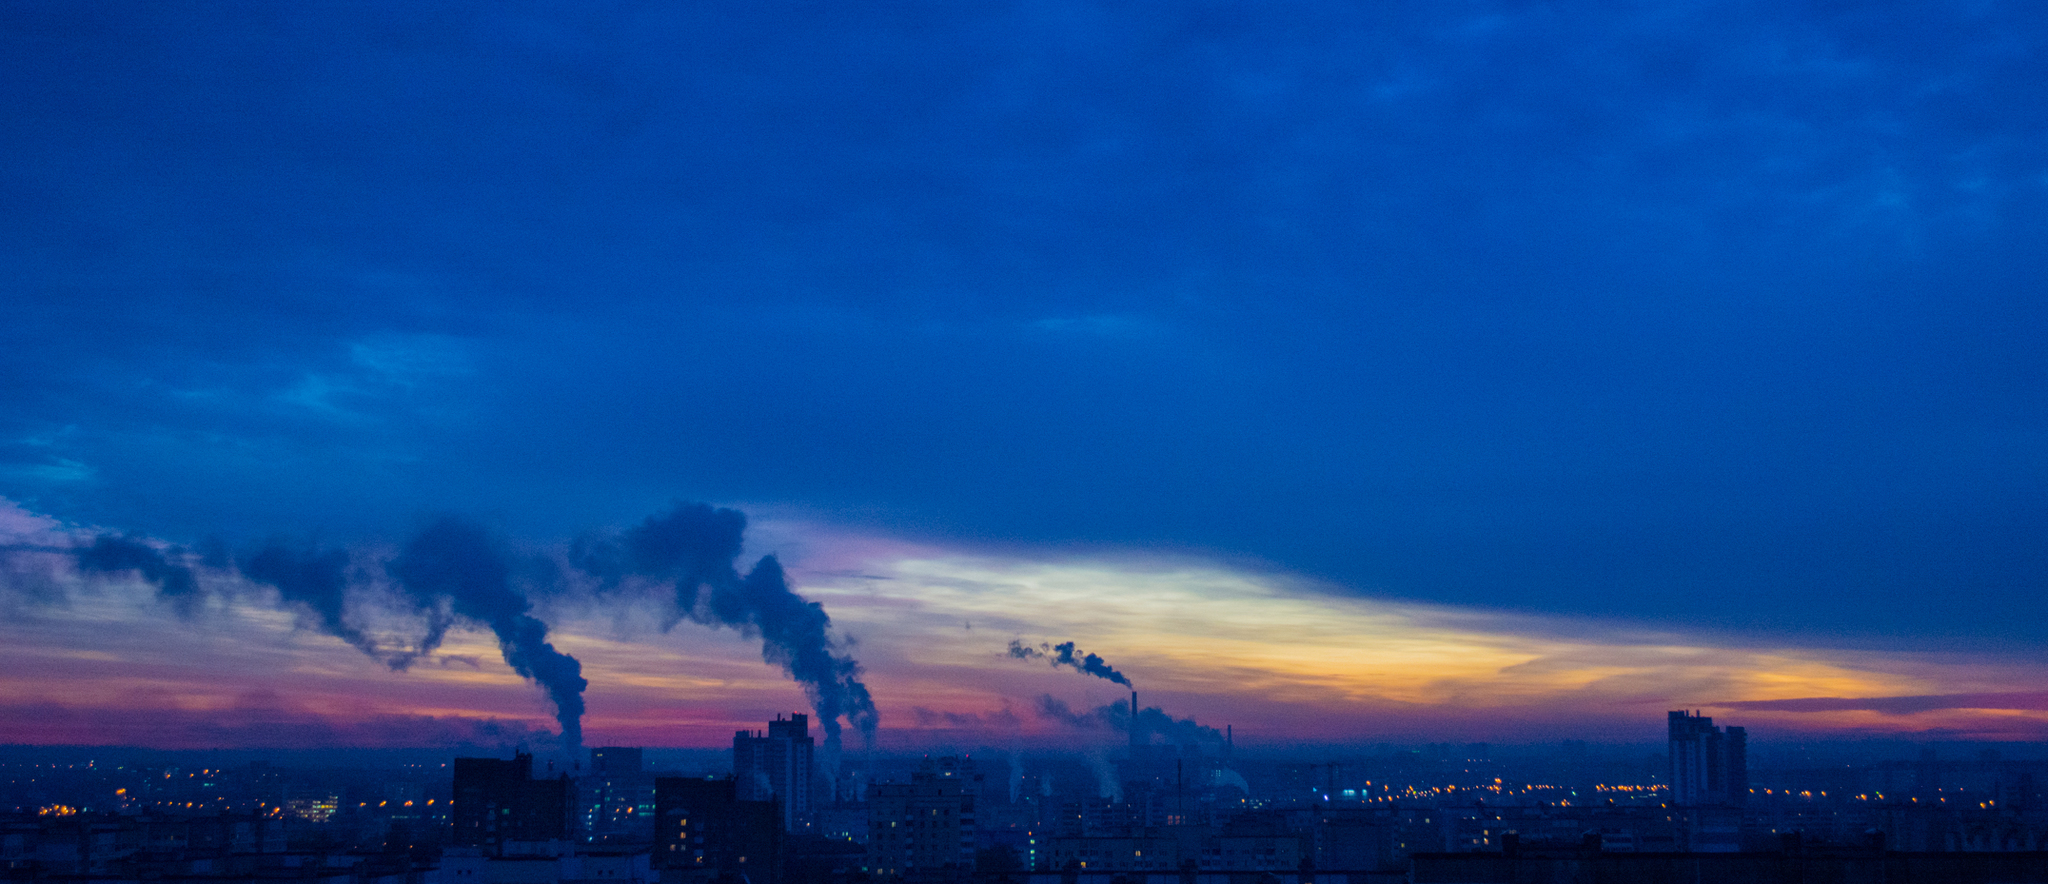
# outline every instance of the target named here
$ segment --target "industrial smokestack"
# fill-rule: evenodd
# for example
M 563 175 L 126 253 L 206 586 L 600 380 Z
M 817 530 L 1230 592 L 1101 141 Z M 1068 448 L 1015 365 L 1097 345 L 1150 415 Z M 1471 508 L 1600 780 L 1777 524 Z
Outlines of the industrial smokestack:
M 1131 756 L 1134 761 L 1138 758 L 1140 743 L 1140 725 L 1139 708 L 1137 700 L 1137 694 L 1135 690 L 1131 691 L 1130 719 L 1130 735 Z

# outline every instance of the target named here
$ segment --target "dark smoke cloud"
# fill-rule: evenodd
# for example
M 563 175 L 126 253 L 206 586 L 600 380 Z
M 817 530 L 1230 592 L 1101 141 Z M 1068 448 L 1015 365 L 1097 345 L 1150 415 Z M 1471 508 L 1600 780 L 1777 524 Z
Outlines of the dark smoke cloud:
M 405 668 L 397 656 L 386 658 L 374 639 L 346 621 L 345 614 L 351 586 L 349 571 L 350 555 L 344 550 L 320 550 L 310 545 L 295 547 L 279 542 L 265 547 L 246 557 L 239 566 L 245 578 L 276 587 L 283 602 L 313 616 L 321 630 L 398 669 Z
M 1202 725 L 1191 719 L 1177 719 L 1165 713 L 1157 707 L 1145 707 L 1138 714 L 1138 729 L 1140 742 L 1149 742 L 1154 735 L 1161 737 L 1163 742 L 1173 745 L 1184 745 L 1207 742 L 1220 743 L 1224 742 L 1224 734 L 1216 729 Z
M 735 574 L 734 563 L 742 549 L 746 517 L 736 510 L 679 504 L 667 514 L 652 516 L 617 538 L 583 537 L 572 546 L 570 560 L 577 568 L 600 579 L 605 588 L 614 588 L 627 576 L 641 576 L 668 581 L 692 588 L 715 585 Z
M 601 594 L 616 590 L 628 576 L 672 583 L 674 591 L 673 623 L 685 618 L 707 625 L 729 627 L 762 638 L 764 660 L 777 665 L 803 687 L 823 728 L 828 746 L 836 748 L 841 740 L 841 718 L 871 739 L 878 716 L 867 687 L 859 679 L 862 670 L 854 659 L 836 650 L 830 635 L 831 621 L 822 606 L 792 591 L 777 558 L 766 555 L 742 576 L 735 564 L 743 545 L 746 517 L 737 511 L 700 504 L 677 504 L 671 511 L 653 516 L 617 537 L 584 537 L 571 548 L 570 564 L 599 580 Z
M 12 543 L 0 547 L 8 589 L 20 590 L 24 583 L 34 596 L 63 597 L 55 578 L 21 566 L 39 556 L 73 560 L 81 576 L 137 574 L 182 616 L 194 615 L 209 595 L 199 573 L 230 580 L 238 573 L 249 583 L 274 587 L 280 605 L 304 615 L 302 621 L 351 645 L 395 670 L 403 670 L 438 648 L 458 620 L 473 621 L 493 630 L 508 666 L 546 690 L 555 707 L 567 750 L 580 744 L 586 682 L 579 662 L 547 642 L 548 627 L 530 614 L 530 601 L 516 586 L 514 566 L 526 564 L 502 554 L 483 531 L 456 519 L 437 522 L 406 545 L 399 557 L 383 566 L 400 589 L 400 600 L 425 622 L 424 634 L 412 648 L 387 648 L 349 619 L 351 605 L 379 583 L 374 566 L 353 567 L 349 551 L 275 541 L 236 560 L 222 541 L 208 540 L 194 554 L 174 547 L 169 553 L 133 537 L 101 533 L 89 545 Z M 477 665 L 466 657 L 452 662 Z
M 1111 718 L 1107 712 L 1112 706 L 1106 706 L 1087 712 L 1078 712 L 1070 707 L 1066 702 L 1050 695 L 1041 695 L 1035 702 L 1035 711 L 1040 718 L 1057 722 L 1080 729 L 1102 729 L 1110 726 Z
M 312 544 L 296 546 L 279 540 L 244 557 L 238 568 L 245 579 L 277 589 L 281 603 L 311 616 L 318 630 L 340 639 L 396 671 L 406 671 L 439 648 L 457 618 L 451 603 L 436 601 L 423 605 L 419 596 L 408 594 L 405 600 L 424 624 L 423 634 L 411 647 L 389 648 L 346 620 L 349 607 L 364 592 L 369 576 L 352 568 L 349 551 L 338 549 L 323 550 Z M 472 657 L 440 655 L 436 657 L 443 667 L 457 661 L 476 669 L 481 662 Z
M 155 586 L 159 598 L 171 603 L 181 616 L 192 616 L 205 598 L 191 568 L 170 559 L 153 547 L 129 538 L 101 534 L 91 546 L 78 550 L 76 559 L 82 572 L 107 574 L 135 571 L 146 581 Z
M 1065 666 L 1080 672 L 1127 686 L 1133 685 L 1128 678 L 1110 666 L 1100 657 L 1092 653 L 1083 654 L 1077 650 L 1075 642 L 1070 641 L 1054 645 L 1045 642 L 1035 648 L 1024 644 L 1018 640 L 1011 640 L 1008 649 L 1009 656 L 1020 659 L 1047 659 L 1054 668 Z
M 1077 711 L 1058 698 L 1043 694 L 1035 702 L 1034 710 L 1040 718 L 1079 729 L 1122 731 L 1129 734 L 1131 727 L 1130 703 L 1121 700 L 1086 711 Z M 1138 742 L 1150 742 L 1155 735 L 1172 745 L 1183 745 L 1206 742 L 1222 743 L 1225 737 L 1222 732 L 1189 719 L 1176 719 L 1156 707 L 1145 707 L 1138 712 Z
M 408 599 L 429 618 L 428 633 L 406 660 L 432 651 L 443 639 L 455 616 L 484 624 L 496 635 L 505 660 L 516 672 L 543 687 L 556 707 L 564 743 L 572 753 L 581 743 L 580 720 L 584 711 L 583 692 L 589 683 L 580 674 L 580 662 L 549 644 L 546 625 L 529 614 L 531 603 L 525 595 L 513 587 L 511 564 L 483 530 L 466 522 L 451 518 L 435 523 L 409 542 L 389 567 Z
M 529 593 L 563 589 L 559 571 L 549 581 L 520 570 L 530 563 L 505 555 L 482 529 L 452 518 L 433 524 L 380 568 L 342 550 L 276 541 L 236 558 L 218 541 L 201 550 L 203 568 L 274 588 L 280 604 L 303 615 L 303 623 L 338 638 L 394 670 L 402 671 L 437 651 L 457 622 L 475 622 L 494 632 L 508 666 L 544 689 L 554 704 L 566 745 L 580 745 L 585 688 L 580 663 L 548 642 L 548 626 L 532 615 Z M 794 592 L 777 558 L 766 555 L 743 574 L 735 564 L 743 547 L 745 517 L 735 510 L 683 503 L 615 536 L 580 538 L 567 553 L 572 568 L 597 578 L 600 600 L 625 589 L 628 579 L 661 581 L 674 587 L 670 626 L 682 620 L 733 628 L 761 639 L 763 659 L 781 668 L 806 691 L 831 747 L 839 747 L 843 721 L 872 739 L 878 714 L 857 662 L 832 641 L 831 621 L 822 606 Z M 135 572 L 183 615 L 195 613 L 207 595 L 183 551 L 167 554 L 138 539 L 105 533 L 88 546 L 9 545 L 4 551 L 9 561 L 45 553 L 73 559 L 86 575 Z M 409 646 L 378 639 L 350 618 L 355 606 L 375 589 L 377 604 L 390 604 L 386 586 L 396 586 L 398 601 L 424 624 L 422 634 Z

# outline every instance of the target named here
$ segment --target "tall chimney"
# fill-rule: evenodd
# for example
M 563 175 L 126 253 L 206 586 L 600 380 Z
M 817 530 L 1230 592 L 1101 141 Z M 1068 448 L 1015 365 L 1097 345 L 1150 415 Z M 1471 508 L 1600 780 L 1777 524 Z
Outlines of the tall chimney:
M 1130 735 L 1131 757 L 1133 761 L 1137 760 L 1141 743 L 1140 736 L 1139 710 L 1136 691 L 1131 691 L 1130 719 Z

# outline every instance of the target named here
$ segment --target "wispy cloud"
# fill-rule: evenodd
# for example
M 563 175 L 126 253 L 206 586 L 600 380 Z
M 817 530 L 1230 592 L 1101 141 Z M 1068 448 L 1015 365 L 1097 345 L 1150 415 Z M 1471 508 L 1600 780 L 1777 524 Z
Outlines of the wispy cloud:
M 988 712 L 958 712 L 932 709 L 922 706 L 911 706 L 910 711 L 915 722 L 922 727 L 939 727 L 964 728 L 979 730 L 989 729 L 998 730 L 1019 728 L 1023 720 L 1006 704 L 1000 709 Z
M 522 721 L 477 717 L 364 712 L 357 709 L 317 710 L 270 691 L 245 693 L 220 704 L 182 702 L 168 693 L 121 705 L 99 705 L 46 698 L 0 702 L 1 742 L 150 746 L 164 748 L 269 747 L 310 748 L 416 746 L 476 747 L 498 750 L 520 745 L 549 745 L 555 736 Z
M 2048 692 L 1998 692 L 1980 693 L 1851 698 L 1841 697 L 1812 697 L 1771 700 L 1733 701 L 1705 704 L 1711 708 L 1779 712 L 1825 712 L 1866 711 L 1897 715 L 1912 715 L 1925 712 L 1948 710 L 2002 710 L 2048 712 Z
M 277 402 L 343 424 L 369 424 L 400 413 L 418 417 L 443 417 L 461 407 L 441 389 L 475 372 L 468 345 L 459 339 L 440 335 L 373 335 L 346 344 L 347 364 L 302 375 L 287 389 L 276 394 Z
M 1788 730 L 1827 731 L 1837 723 L 1764 717 L 1763 713 L 1807 708 L 1960 709 L 1995 699 L 2002 709 L 2037 710 L 2039 694 L 1994 693 L 1999 687 L 2042 676 L 2040 664 L 2023 658 L 1888 652 L 1814 645 L 1735 643 L 1713 636 L 1593 619 L 1544 617 L 1388 601 L 1273 573 L 1248 571 L 1194 559 L 992 556 L 874 544 L 889 556 L 860 567 L 887 580 L 800 572 L 869 651 L 883 709 L 891 709 L 889 686 L 915 691 L 977 689 L 988 698 L 1069 700 L 1099 689 L 1009 664 L 1004 641 L 1013 636 L 1069 635 L 1114 657 L 1153 696 L 1215 720 L 1297 714 L 1319 737 L 1336 738 L 1481 726 L 1488 714 L 1501 732 L 1556 734 L 1619 722 L 1652 736 L 1666 709 L 1700 706 L 1740 709 Z M 1810 700 L 1819 695 L 1891 697 L 1887 700 Z M 2048 715 L 2018 723 L 2048 735 Z M 1897 724 L 1900 731 L 1922 730 L 1928 721 Z M 977 624 L 972 632 L 951 628 L 965 618 Z

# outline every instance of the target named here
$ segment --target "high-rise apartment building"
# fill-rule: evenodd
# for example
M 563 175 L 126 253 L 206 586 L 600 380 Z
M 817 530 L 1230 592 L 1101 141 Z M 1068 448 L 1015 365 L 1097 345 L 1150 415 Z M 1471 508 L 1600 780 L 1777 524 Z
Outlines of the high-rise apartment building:
M 738 731 L 734 737 L 733 762 L 738 801 L 776 800 L 781 804 L 782 829 L 793 832 L 807 829 L 811 822 L 814 741 L 808 733 L 808 716 L 799 713 L 770 722 L 766 731 Z
M 502 855 L 508 842 L 540 842 L 567 839 L 571 830 L 573 789 L 566 774 L 558 778 L 537 780 L 532 777 L 532 756 L 521 752 L 511 760 L 491 758 L 455 758 L 453 769 L 453 803 L 451 813 L 454 844 L 481 847 L 488 856 Z
M 654 800 L 652 777 L 643 771 L 643 749 L 631 747 L 601 747 L 591 749 L 589 771 L 579 782 L 581 827 L 584 840 L 594 843 L 644 843 L 653 837 Z
M 1679 806 L 1741 806 L 1746 802 L 1749 790 L 1746 762 L 1746 731 L 1743 727 L 1730 726 L 1723 730 L 1714 726 L 1711 718 L 1680 710 L 1668 712 L 1669 740 L 1669 786 L 1672 804 Z
M 663 870 L 663 880 L 690 884 L 747 881 L 763 884 L 781 879 L 781 836 L 778 803 L 770 801 L 753 801 L 738 799 L 735 780 L 661 777 L 654 779 L 656 814 L 653 866 Z
M 909 783 L 884 783 L 872 785 L 869 796 L 868 872 L 880 880 L 944 877 L 949 873 L 964 874 L 972 868 L 977 828 L 976 801 L 983 781 L 970 760 L 949 757 L 924 761 Z

